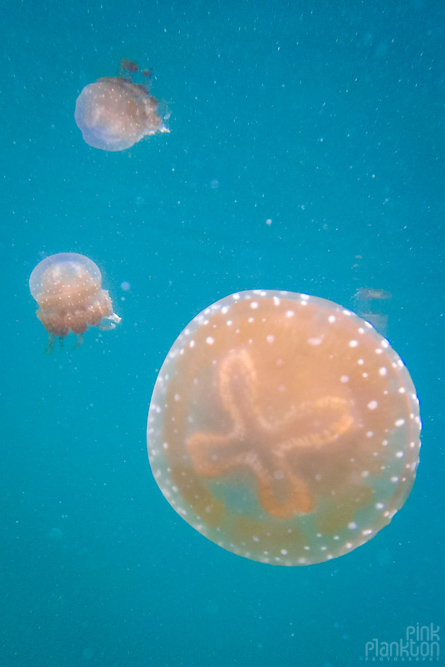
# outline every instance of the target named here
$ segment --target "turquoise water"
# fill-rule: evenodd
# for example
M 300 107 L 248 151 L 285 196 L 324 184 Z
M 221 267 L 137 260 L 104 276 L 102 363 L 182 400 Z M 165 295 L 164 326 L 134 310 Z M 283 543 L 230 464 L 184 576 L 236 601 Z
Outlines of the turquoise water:
M 365 645 L 372 640 L 397 642 L 410 626 L 443 625 L 444 325 L 444 51 L 445 12 L 442 3 L 425 0 L 387 2 L 152 2 L 7 2 L 2 11 L 2 225 L 2 473 L 2 664 L 35 667 L 98 665 L 173 667 L 303 665 L 309 667 L 353 667 L 365 662 Z M 419 476 L 406 506 L 372 542 L 334 561 L 305 568 L 276 568 L 233 556 L 202 537 L 175 514 L 159 491 L 151 475 L 146 452 L 145 426 L 152 389 L 164 357 L 182 328 L 207 305 L 237 290 L 261 288 L 307 292 L 353 307 L 355 293 L 362 286 L 389 290 L 387 336 L 410 370 L 420 398 L 424 429 Z M 114 332 L 89 331 L 79 350 L 71 337 L 49 357 L 43 354 L 47 339 L 28 288 L 29 273 L 41 259 L 59 251 L 84 253 L 98 264 L 122 322 Z M 84 86 L 101 76 L 115 75 L 122 56 L 154 69 L 153 94 L 168 103 L 170 133 L 154 136 L 121 153 L 107 153 L 86 146 L 74 121 L 75 100 Z

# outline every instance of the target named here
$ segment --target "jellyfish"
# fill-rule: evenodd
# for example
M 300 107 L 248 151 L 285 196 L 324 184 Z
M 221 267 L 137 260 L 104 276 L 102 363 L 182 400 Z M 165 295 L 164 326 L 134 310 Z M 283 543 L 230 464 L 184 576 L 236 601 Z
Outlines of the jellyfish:
M 371 323 L 381 335 L 386 335 L 388 324 L 388 315 L 387 311 L 389 302 L 392 297 L 392 293 L 383 289 L 369 288 L 361 288 L 354 294 L 354 309 L 360 317 Z
M 155 385 L 148 414 L 147 443 L 151 471 L 163 495 L 179 515 L 202 535 L 229 551 L 252 560 L 275 565 L 302 566 L 323 562 L 349 553 L 374 537 L 406 502 L 414 483 L 418 462 L 421 429 L 418 401 L 412 380 L 400 357 L 371 325 L 343 307 L 325 299 L 291 292 L 256 290 L 233 294 L 211 305 L 192 320 L 173 345 L 161 369 Z
M 102 279 L 100 271 L 94 262 L 81 254 L 73 253 L 59 253 L 42 260 L 32 271 L 29 282 L 31 294 L 38 304 L 37 316 L 49 334 L 47 352 L 51 353 L 54 347 L 56 336 L 62 341 L 70 332 L 77 334 L 77 346 L 81 345 L 84 333 L 90 325 L 103 330 L 113 329 L 122 319 L 113 312 L 112 302 L 108 292 L 101 287 Z
M 120 67 L 119 77 L 103 77 L 85 87 L 77 99 L 75 113 L 75 121 L 82 133 L 84 141 L 91 146 L 106 151 L 122 151 L 132 146 L 145 136 L 169 131 L 165 126 L 158 112 L 158 100 L 149 94 L 148 86 L 151 72 L 145 69 L 141 72 L 144 79 L 144 84 L 134 83 L 132 77 L 138 70 L 138 65 L 123 58 Z
M 375 301 L 382 301 L 386 300 L 391 299 L 392 295 L 389 291 L 383 289 L 371 288 L 360 288 L 354 296 L 358 299 L 368 301 L 368 300 Z

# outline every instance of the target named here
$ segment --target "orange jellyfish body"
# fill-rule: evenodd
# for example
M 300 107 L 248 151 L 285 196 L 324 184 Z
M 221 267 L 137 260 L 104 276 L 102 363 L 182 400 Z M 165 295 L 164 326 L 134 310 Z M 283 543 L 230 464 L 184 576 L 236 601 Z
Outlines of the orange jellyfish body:
M 93 147 L 108 151 L 121 151 L 130 147 L 147 135 L 152 135 L 158 132 L 168 132 L 157 112 L 158 100 L 150 95 L 144 85 L 136 84 L 125 78 L 119 77 L 106 77 L 98 79 L 95 83 L 87 85 L 82 91 L 76 102 L 75 119 L 86 143 Z
M 82 255 L 75 253 L 60 253 L 46 258 L 37 265 L 30 276 L 30 292 L 39 305 L 37 316 L 50 335 L 50 349 L 52 349 L 54 337 L 64 338 L 71 332 L 78 334 L 80 345 L 82 335 L 90 325 L 105 329 L 114 328 L 115 324 L 120 322 L 120 318 L 114 313 L 110 295 L 101 286 L 102 280 L 100 270 L 93 261 Z
M 310 565 L 342 556 L 366 542 L 387 524 L 407 500 L 415 479 L 420 445 L 420 423 L 417 396 L 407 368 L 386 340 L 358 316 L 327 300 L 296 293 L 260 290 L 230 295 L 207 308 L 191 322 L 174 343 L 159 373 L 149 410 L 147 431 L 148 453 L 153 474 L 164 496 L 181 517 L 206 537 L 227 550 L 253 560 L 279 565 Z

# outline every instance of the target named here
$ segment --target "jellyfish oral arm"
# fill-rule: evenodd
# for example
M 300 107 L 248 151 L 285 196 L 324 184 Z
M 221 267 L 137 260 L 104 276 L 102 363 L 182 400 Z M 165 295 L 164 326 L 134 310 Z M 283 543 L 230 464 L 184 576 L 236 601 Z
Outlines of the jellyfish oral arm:
M 97 326 L 97 328 L 103 331 L 111 330 L 115 328 L 116 324 L 120 323 L 122 318 L 120 318 L 117 314 L 113 313 L 111 315 L 103 318 L 101 322 Z

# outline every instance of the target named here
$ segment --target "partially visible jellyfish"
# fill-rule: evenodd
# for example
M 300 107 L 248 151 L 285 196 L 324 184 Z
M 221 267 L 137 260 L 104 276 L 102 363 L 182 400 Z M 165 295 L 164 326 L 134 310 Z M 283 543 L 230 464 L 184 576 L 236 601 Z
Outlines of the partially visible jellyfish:
M 77 334 L 77 347 L 83 342 L 83 334 L 91 325 L 103 330 L 113 329 L 122 319 L 113 312 L 112 302 L 108 292 L 101 287 L 102 281 L 100 270 L 92 260 L 80 254 L 74 253 L 60 253 L 46 258 L 38 264 L 32 272 L 29 282 L 31 294 L 40 306 L 36 314 L 49 334 L 47 352 L 51 353 L 54 347 L 56 336 L 61 340 L 71 332 Z
M 374 326 L 380 334 L 385 335 L 387 334 L 388 319 L 387 304 L 392 297 L 392 293 L 383 289 L 371 288 L 361 288 L 354 294 L 354 306 L 357 313 L 363 318 Z
M 75 121 L 82 133 L 84 141 L 91 146 L 106 151 L 122 151 L 132 146 L 145 136 L 163 132 L 169 132 L 158 112 L 158 100 L 149 94 L 149 83 L 152 71 L 144 70 L 140 71 L 144 79 L 144 84 L 134 83 L 132 77 L 139 69 L 136 63 L 123 59 L 120 65 L 119 77 L 103 77 L 85 87 L 77 99 L 75 113 Z
M 379 301 L 391 299 L 392 295 L 389 291 L 383 289 L 371 288 L 361 288 L 356 292 L 355 297 L 364 300 L 370 300 Z

